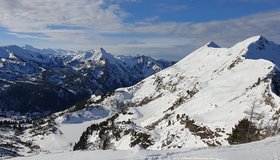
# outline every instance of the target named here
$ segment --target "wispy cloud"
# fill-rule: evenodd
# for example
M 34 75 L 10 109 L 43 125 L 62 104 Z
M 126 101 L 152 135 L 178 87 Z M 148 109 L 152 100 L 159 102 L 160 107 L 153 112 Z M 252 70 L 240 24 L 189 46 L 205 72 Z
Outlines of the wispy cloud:
M 61 26 L 71 26 L 82 27 L 84 31 L 88 30 L 92 30 L 96 32 L 104 32 L 113 30 L 117 30 L 121 24 L 121 19 L 126 16 L 126 13 L 121 10 L 117 4 L 113 4 L 107 5 L 105 0 L 88 0 L 74 1 L 62 0 L 58 1 L 54 0 L 45 0 L 47 1 L 35 0 L 24 1 L 18 0 L 4 0 L 0 2 L 0 22 L 1 26 L 5 27 L 11 32 L 25 33 L 38 32 L 49 34 L 53 33 L 57 34 L 58 32 L 65 33 L 67 28 L 55 29 L 48 27 L 52 25 Z M 75 33 L 67 31 L 67 34 Z
M 60 42 L 64 48 L 69 47 L 72 49 L 78 49 L 102 46 L 110 49 L 114 53 L 130 54 L 134 53 L 139 54 L 143 53 L 147 54 L 149 53 L 159 58 L 163 56 L 178 59 L 182 57 L 187 53 L 210 40 L 216 41 L 222 45 L 228 46 L 247 37 L 252 36 L 257 34 L 261 34 L 275 41 L 280 42 L 280 31 L 277 27 L 280 22 L 280 11 L 278 10 L 244 17 L 236 19 L 198 23 L 184 22 L 162 22 L 156 21 L 161 18 L 158 16 L 151 17 L 134 23 L 129 23 L 124 20 L 131 15 L 120 7 L 122 3 L 135 3 L 140 0 L 120 0 L 116 1 L 108 0 L 81 0 L 77 1 L 61 0 L 30 0 L 26 1 L 18 0 L 0 0 L 0 25 L 8 30 L 8 34 L 16 36 L 20 38 L 29 38 Z M 185 9 L 185 6 L 177 6 L 176 9 Z

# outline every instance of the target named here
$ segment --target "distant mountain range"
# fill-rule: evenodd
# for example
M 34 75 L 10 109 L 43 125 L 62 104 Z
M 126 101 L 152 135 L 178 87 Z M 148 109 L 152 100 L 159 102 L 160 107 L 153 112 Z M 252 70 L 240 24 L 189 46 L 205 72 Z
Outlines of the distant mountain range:
M 138 56 L 134 57 L 128 56 L 114 56 L 108 53 L 103 49 L 74 52 L 65 50 L 42 49 L 38 49 L 28 45 L 21 47 L 14 45 L 0 47 L 0 110 L 4 111 L 27 112 L 46 112 L 48 113 L 63 110 L 88 97 L 92 94 L 104 94 L 120 87 L 130 86 L 151 75 L 171 65 L 175 63 L 163 60 L 156 60 L 148 56 Z

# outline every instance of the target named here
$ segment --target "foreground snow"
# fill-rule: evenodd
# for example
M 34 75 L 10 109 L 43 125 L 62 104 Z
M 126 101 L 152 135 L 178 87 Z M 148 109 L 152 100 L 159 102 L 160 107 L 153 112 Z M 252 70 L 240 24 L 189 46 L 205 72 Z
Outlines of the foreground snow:
M 17 160 L 21 159 L 26 160 L 26 159 L 35 160 L 39 159 L 42 160 L 56 159 L 57 160 L 78 160 L 76 159 L 85 160 L 111 160 L 115 159 L 122 160 L 126 159 L 127 160 L 155 160 L 167 160 L 171 159 L 182 160 L 225 160 L 223 159 L 230 160 L 275 160 L 280 158 L 280 154 L 279 150 L 280 146 L 280 136 L 276 137 L 272 137 L 262 141 L 247 144 L 231 146 L 211 148 L 196 148 L 169 150 L 158 151 L 138 150 L 131 150 L 127 151 L 123 150 L 111 151 L 110 150 L 104 151 L 99 150 L 97 151 L 89 151 L 71 152 L 67 152 L 51 154 L 44 154 L 31 157 L 21 157 L 11 159 L 13 160 Z

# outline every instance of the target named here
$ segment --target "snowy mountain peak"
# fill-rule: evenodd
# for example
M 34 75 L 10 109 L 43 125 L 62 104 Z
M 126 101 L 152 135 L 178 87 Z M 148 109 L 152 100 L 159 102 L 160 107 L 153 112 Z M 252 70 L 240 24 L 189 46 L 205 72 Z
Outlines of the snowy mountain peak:
M 244 48 L 249 48 L 247 47 L 253 44 L 268 43 L 268 40 L 262 36 L 258 35 L 256 36 L 250 37 L 234 45 L 233 47 Z
M 271 41 L 269 41 L 265 38 L 261 36 L 256 36 L 251 38 L 257 38 L 257 40 L 252 42 L 253 43 L 249 44 L 248 48 L 250 49 L 254 49 L 259 51 L 266 50 L 278 50 L 280 48 L 279 45 L 278 45 Z
M 280 46 L 271 41 L 269 41 L 264 37 L 259 35 L 247 39 L 243 41 L 238 43 L 231 48 L 233 52 L 234 52 L 246 58 L 247 59 L 264 59 L 270 61 L 279 67 L 280 65 Z
M 204 46 L 215 48 L 220 48 L 220 46 L 215 43 L 216 42 L 211 41 L 209 42 Z
M 102 59 L 106 59 L 112 61 L 115 59 L 114 56 L 109 53 L 104 50 L 106 49 L 100 48 L 94 51 L 94 59 L 99 59 L 97 60 Z
M 91 49 L 86 51 L 82 51 L 78 52 L 79 53 L 75 56 L 74 56 L 73 60 L 86 61 L 96 61 L 105 60 L 109 60 L 113 62 L 115 58 L 114 57 L 114 56 L 109 53 L 108 53 L 102 48 L 101 48 L 94 50 L 95 49 Z
M 59 65 L 62 63 L 60 59 L 54 57 L 54 53 L 56 53 L 56 51 L 55 50 L 47 49 L 38 49 L 33 47 L 29 45 L 25 45 L 24 47 L 20 47 L 16 45 L 8 45 L 10 46 L 6 46 L 0 47 L 4 52 L 2 53 L 9 53 L 9 55 L 14 55 L 12 57 L 14 60 L 15 58 L 19 61 L 31 62 L 35 62 L 40 64 Z M 8 56 L 10 57 L 12 56 Z

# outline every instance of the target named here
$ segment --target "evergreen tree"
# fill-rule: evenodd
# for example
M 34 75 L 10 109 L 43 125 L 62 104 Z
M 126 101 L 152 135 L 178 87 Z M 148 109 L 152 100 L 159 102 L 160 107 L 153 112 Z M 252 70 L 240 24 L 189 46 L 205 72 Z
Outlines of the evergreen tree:
M 229 137 L 228 140 L 230 144 L 237 144 L 250 142 L 258 139 L 257 132 L 257 127 L 251 122 L 247 119 L 246 118 L 241 120 L 240 120 L 238 124 L 234 126 L 236 127 L 232 129 L 232 133 Z

